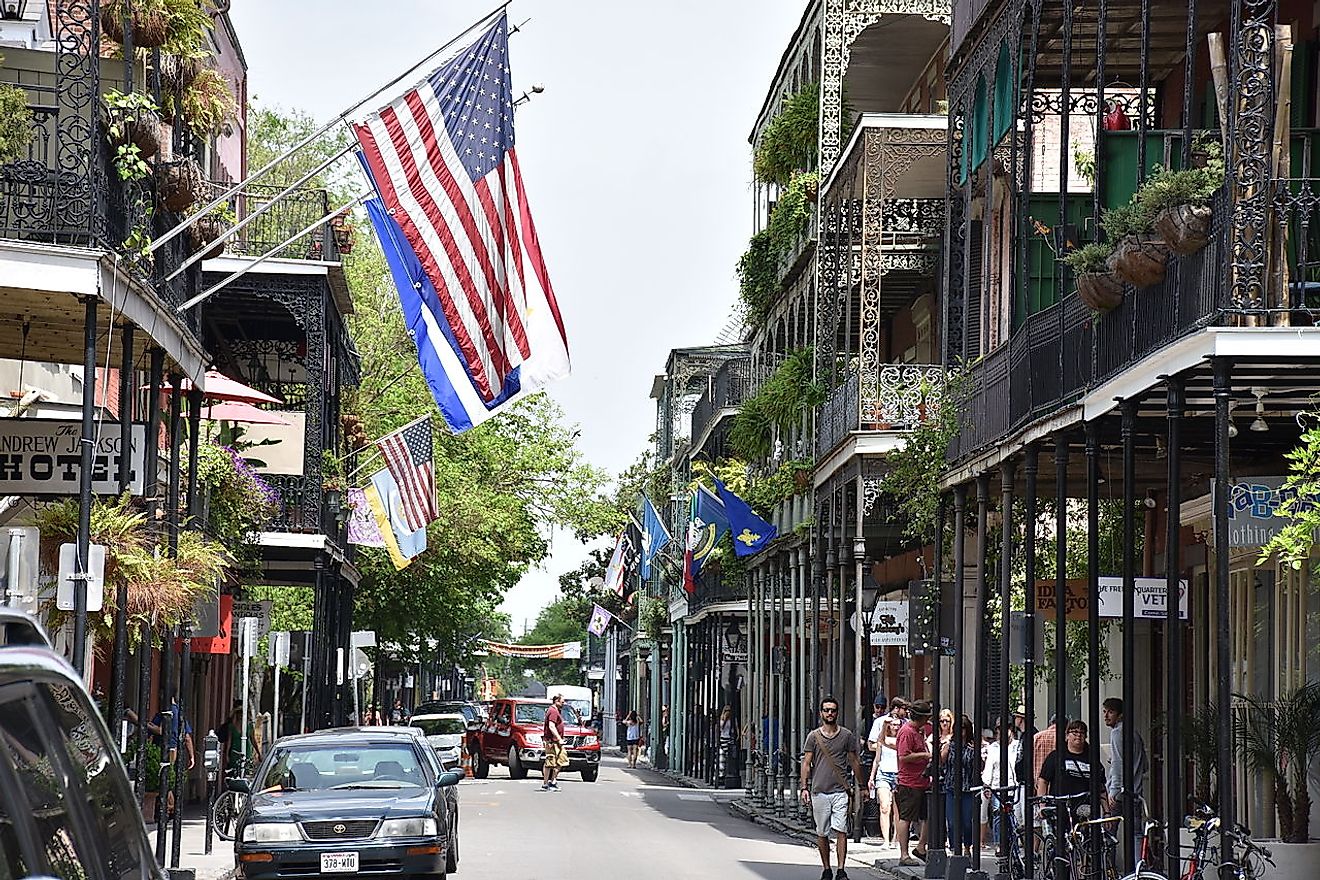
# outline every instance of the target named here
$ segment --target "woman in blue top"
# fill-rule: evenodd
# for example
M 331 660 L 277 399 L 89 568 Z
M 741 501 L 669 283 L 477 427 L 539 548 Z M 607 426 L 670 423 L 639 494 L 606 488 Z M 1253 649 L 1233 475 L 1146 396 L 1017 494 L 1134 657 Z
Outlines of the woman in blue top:
M 974 831 L 979 815 L 979 806 L 975 793 L 969 793 L 968 789 L 975 788 L 980 781 L 975 771 L 975 749 L 979 747 L 971 720 L 965 714 L 961 719 L 962 736 L 961 775 L 961 790 L 958 799 L 961 804 L 961 841 L 963 853 L 969 855 L 979 839 Z M 954 765 L 950 755 L 957 752 L 952 729 L 952 716 L 950 712 L 947 726 L 941 718 L 940 775 L 941 790 L 945 799 L 945 814 L 950 853 L 954 853 L 955 807 Z

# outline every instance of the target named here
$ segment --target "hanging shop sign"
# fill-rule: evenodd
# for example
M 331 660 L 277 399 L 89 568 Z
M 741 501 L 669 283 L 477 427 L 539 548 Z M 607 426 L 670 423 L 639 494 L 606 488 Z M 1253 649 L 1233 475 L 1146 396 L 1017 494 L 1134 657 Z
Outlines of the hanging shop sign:
M 1167 619 L 1167 581 L 1163 578 L 1135 578 L 1134 619 Z M 1123 618 L 1123 579 L 1119 576 L 1099 577 L 1099 617 L 1104 618 Z M 1089 588 L 1087 578 L 1066 580 L 1066 615 L 1069 620 L 1088 620 Z M 1052 621 L 1055 612 L 1055 580 L 1037 580 L 1036 585 L 1036 613 Z M 1179 590 L 1179 617 L 1185 621 L 1188 617 L 1188 582 L 1181 579 Z
M 80 489 L 81 457 L 81 424 L 77 420 L 25 419 L 0 419 L 0 495 L 42 494 L 47 495 L 77 495 Z M 134 424 L 131 431 L 132 444 L 129 456 L 121 455 L 119 423 L 107 422 L 101 426 L 93 454 L 93 494 L 118 494 L 121 469 L 127 465 L 129 490 L 134 495 L 141 495 L 146 431 L 143 424 Z
M 871 619 L 870 636 L 870 646 L 907 646 L 909 638 L 908 629 L 909 604 L 905 601 L 882 601 L 876 603 Z
M 1281 504 L 1297 494 L 1292 490 L 1284 488 L 1285 478 L 1280 476 L 1234 478 L 1230 482 L 1228 509 L 1228 530 L 1230 547 L 1258 547 L 1266 544 L 1288 524 L 1289 519 L 1277 515 Z M 1318 499 L 1311 498 L 1299 505 L 1299 511 L 1315 505 Z

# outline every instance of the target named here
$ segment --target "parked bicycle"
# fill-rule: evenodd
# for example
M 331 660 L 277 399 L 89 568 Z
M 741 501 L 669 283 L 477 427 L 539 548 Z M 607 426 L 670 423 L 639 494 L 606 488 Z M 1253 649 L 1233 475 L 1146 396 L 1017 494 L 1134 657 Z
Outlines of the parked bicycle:
M 1160 823 L 1153 821 L 1146 821 L 1143 827 L 1143 832 L 1137 856 L 1137 863 L 1132 872 L 1124 877 L 1123 880 L 1166 880 L 1165 876 L 1148 866 L 1157 864 L 1155 848 L 1155 838 L 1161 828 Z
M 251 774 L 254 769 L 251 759 L 246 759 L 232 763 L 226 770 L 221 789 L 211 805 L 211 816 L 215 832 L 222 840 L 232 840 L 236 831 L 239 817 L 246 805 L 248 794 L 230 790 L 227 784 L 229 779 L 242 778 L 251 778 Z
M 1219 880 L 1222 862 L 1218 841 L 1222 827 L 1221 820 L 1208 805 L 1198 804 L 1186 821 L 1186 826 L 1192 833 L 1191 853 L 1181 880 Z M 1236 823 L 1229 833 L 1233 847 L 1231 869 L 1236 880 L 1259 880 L 1274 864 L 1270 850 L 1254 842 L 1249 829 Z M 1213 865 L 1212 870 L 1207 874 L 1206 865 Z

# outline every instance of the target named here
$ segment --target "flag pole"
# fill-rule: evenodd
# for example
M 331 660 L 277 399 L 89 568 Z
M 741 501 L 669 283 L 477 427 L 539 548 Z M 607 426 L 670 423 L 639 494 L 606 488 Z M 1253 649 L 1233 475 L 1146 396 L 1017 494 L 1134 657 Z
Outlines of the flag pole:
M 184 232 L 200 217 L 204 216 L 247 186 L 268 174 L 274 167 L 320 138 L 382 92 L 391 88 L 411 75 L 418 69 L 459 42 L 470 33 L 502 12 L 510 5 L 511 0 L 506 0 L 484 16 L 476 21 L 459 34 L 412 65 L 390 81 L 357 101 L 324 125 L 247 177 L 232 186 L 195 214 L 154 241 L 147 250 L 148 254 L 153 253 L 163 245 Z
M 318 219 L 287 239 L 251 261 L 216 284 L 177 307 L 176 313 L 180 314 L 199 304 L 298 240 L 329 220 L 350 210 L 365 201 L 372 194 L 368 191 L 345 205 Z M 189 261 L 194 262 L 202 256 L 204 252 L 200 252 Z M 185 263 L 181 270 L 191 263 Z

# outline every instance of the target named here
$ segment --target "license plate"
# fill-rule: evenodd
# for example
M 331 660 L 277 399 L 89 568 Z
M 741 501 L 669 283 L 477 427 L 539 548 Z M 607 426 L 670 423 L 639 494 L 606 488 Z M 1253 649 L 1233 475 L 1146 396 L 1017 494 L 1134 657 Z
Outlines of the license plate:
M 345 852 L 341 853 L 321 853 L 321 865 L 320 869 L 322 873 L 356 873 L 359 868 L 359 852 Z

